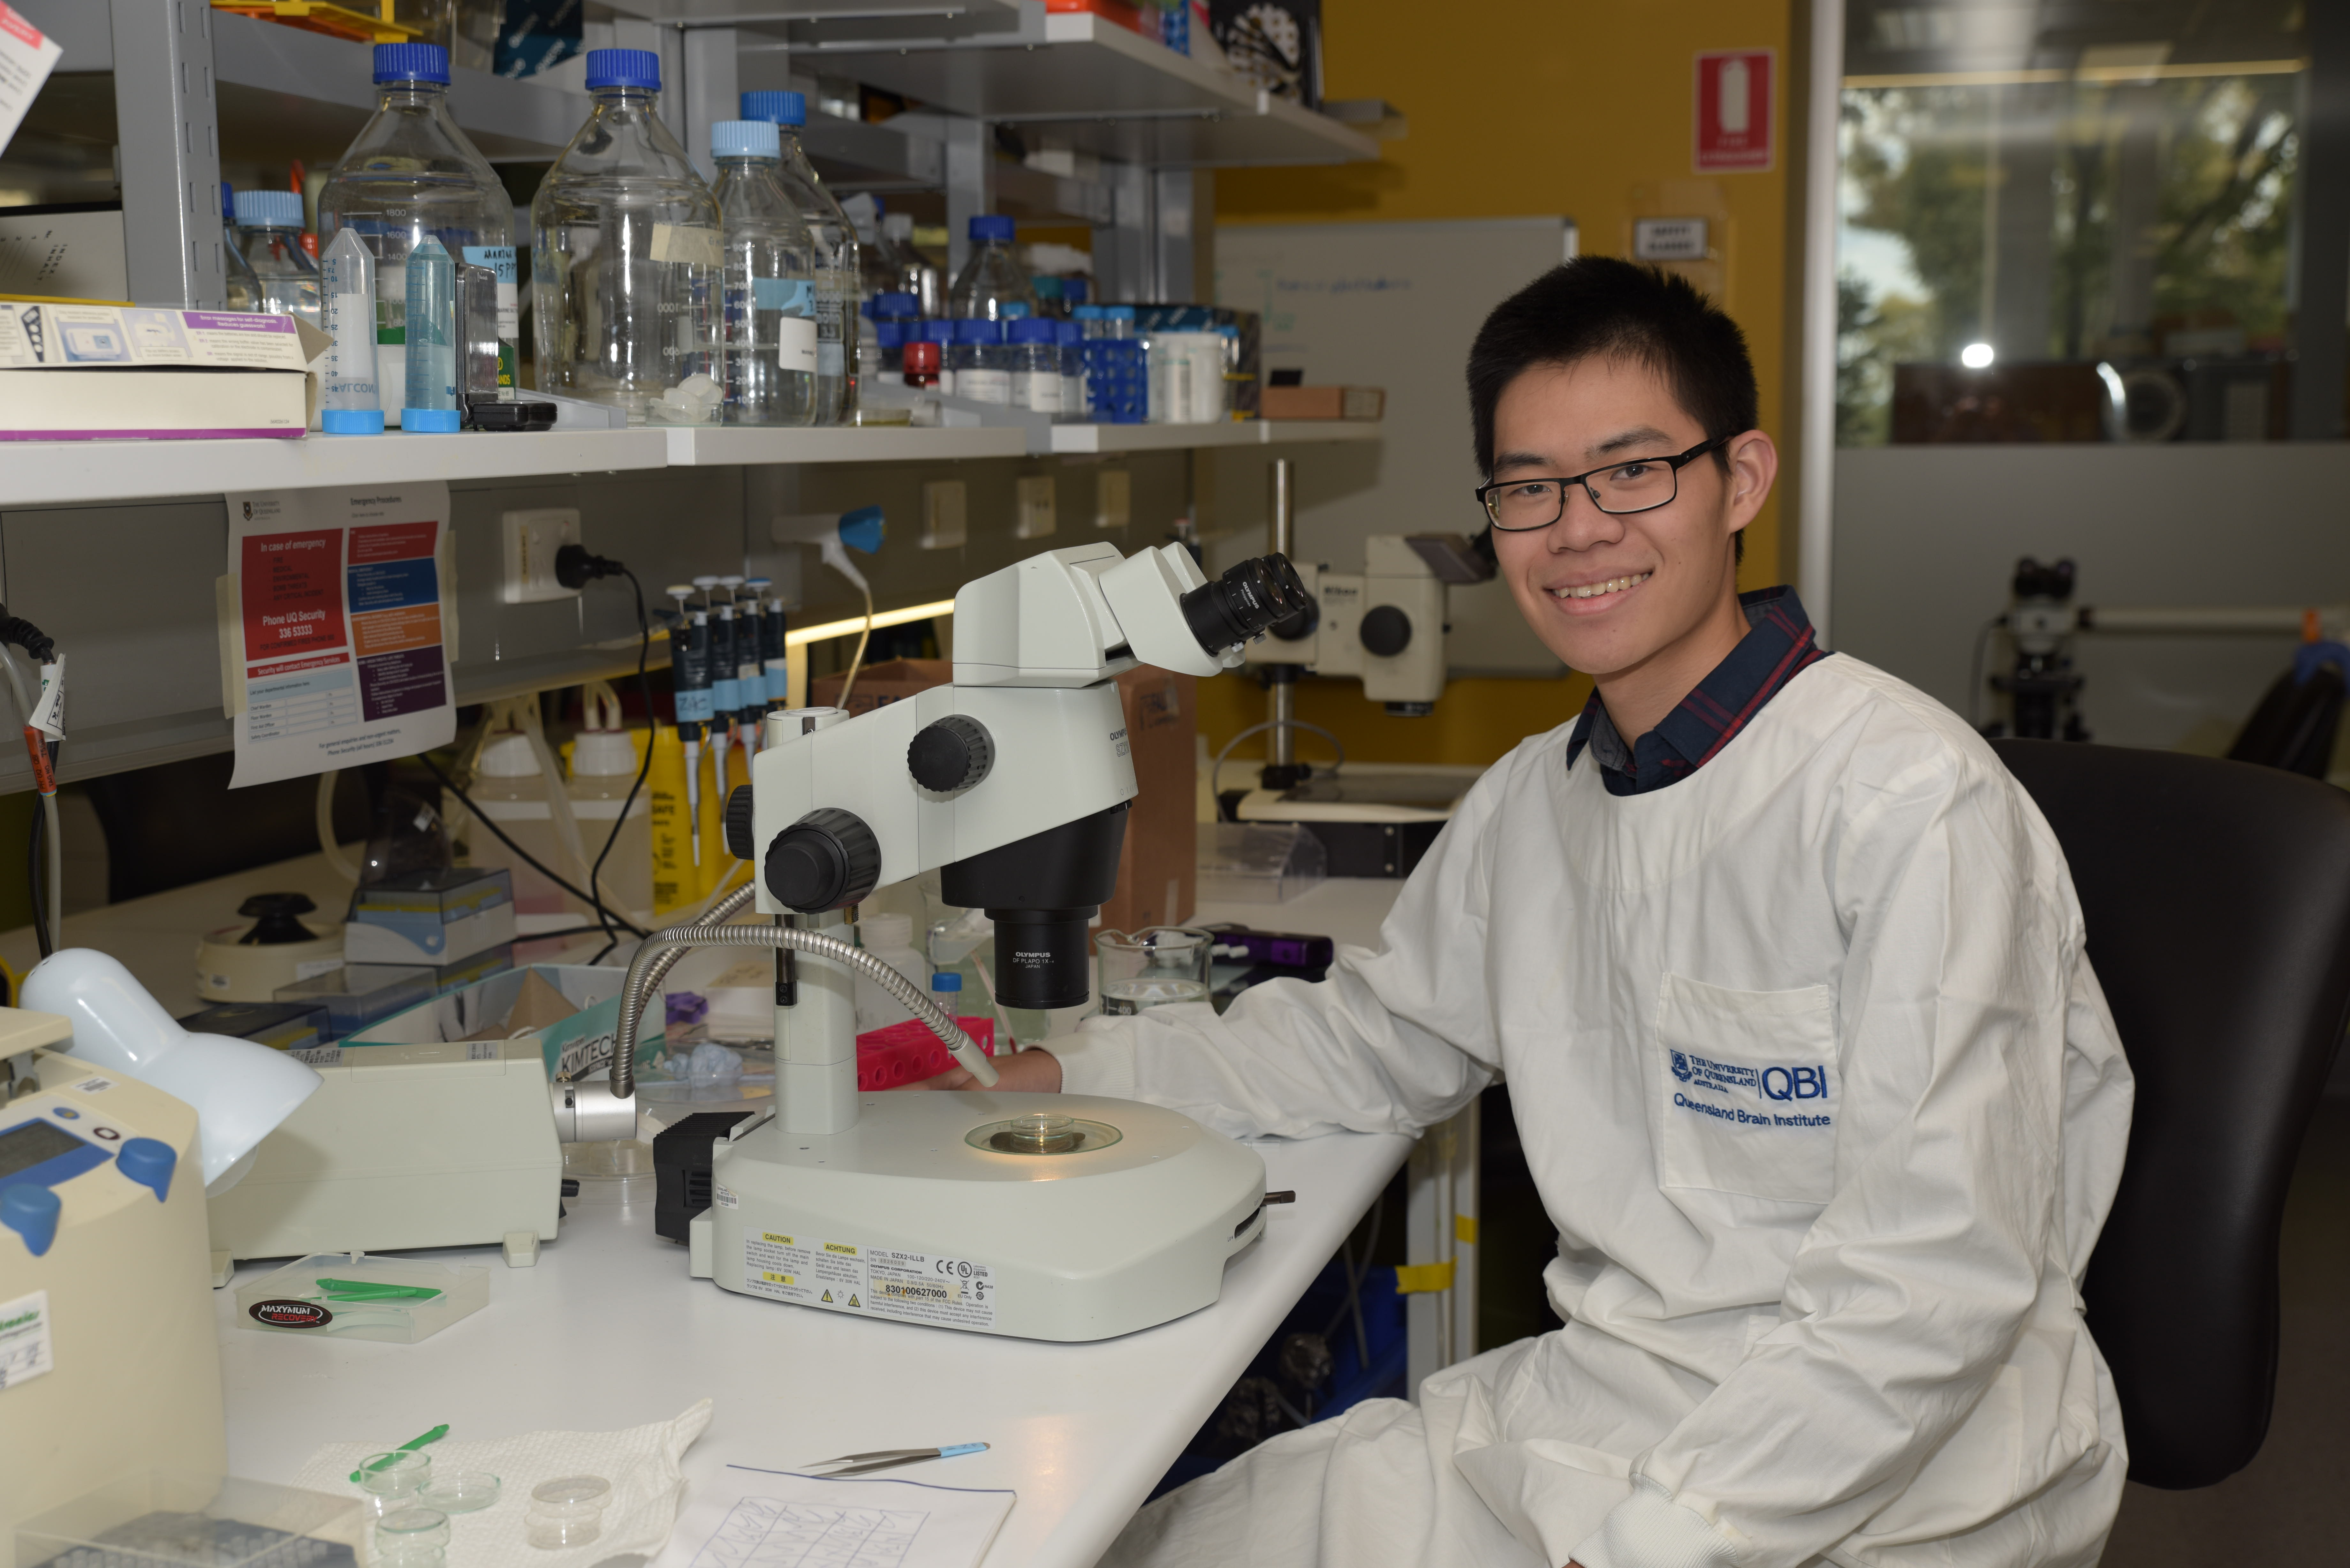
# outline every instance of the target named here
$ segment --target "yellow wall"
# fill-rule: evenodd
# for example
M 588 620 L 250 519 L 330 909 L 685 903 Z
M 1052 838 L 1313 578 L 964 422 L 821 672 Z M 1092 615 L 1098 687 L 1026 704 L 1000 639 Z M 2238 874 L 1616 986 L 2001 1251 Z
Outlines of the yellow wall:
M 1585 254 L 1629 254 L 1634 216 L 1711 216 L 1721 258 L 1701 275 L 1745 329 L 1760 381 L 1762 427 L 1787 443 L 1783 414 L 1791 18 L 1787 0 L 1491 0 L 1433 9 L 1416 0 L 1323 0 L 1326 96 L 1335 99 L 1382 97 L 1407 114 L 1409 135 L 1383 144 L 1379 162 L 1312 169 L 1219 171 L 1215 186 L 1217 223 L 1411 221 L 1563 214 L 1577 221 Z M 1486 764 L 1523 736 L 1572 718 L 1590 689 L 1586 679 L 1456 680 L 1428 719 L 1388 720 L 1349 682 L 1303 682 L 1299 717 L 1331 725 L 1366 760 Z M 1704 49 L 1776 48 L 1778 161 L 1771 172 L 1696 175 L 1692 171 L 1694 56 Z M 1250 681 L 1232 678 L 1202 684 L 1201 722 L 1213 748 L 1263 712 L 1263 696 Z M 1743 587 L 1782 581 L 1780 510 L 1776 498 L 1749 531 Z

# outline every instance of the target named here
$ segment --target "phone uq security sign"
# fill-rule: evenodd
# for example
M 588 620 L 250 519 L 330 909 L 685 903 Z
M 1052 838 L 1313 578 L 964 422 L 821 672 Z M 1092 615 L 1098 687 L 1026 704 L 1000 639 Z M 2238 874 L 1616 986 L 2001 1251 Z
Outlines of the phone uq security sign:
M 1703 51 L 1696 55 L 1694 166 L 1697 172 L 1762 172 L 1773 169 L 1775 151 L 1775 49 Z

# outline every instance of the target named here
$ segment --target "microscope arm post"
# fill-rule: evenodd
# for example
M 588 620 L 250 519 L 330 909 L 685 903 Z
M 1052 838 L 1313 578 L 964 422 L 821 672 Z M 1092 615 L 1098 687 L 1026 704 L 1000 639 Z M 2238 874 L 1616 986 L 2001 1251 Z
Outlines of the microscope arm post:
M 871 952 L 820 932 L 788 927 L 741 926 L 686 926 L 657 931 L 640 946 L 625 979 L 608 1083 L 615 1098 L 626 1099 L 633 1094 L 633 1058 L 643 1011 L 660 973 L 667 971 L 663 959 L 688 947 L 710 945 L 763 949 L 785 948 L 834 961 L 869 978 L 929 1024 L 958 1061 L 984 1086 L 993 1087 L 998 1075 L 986 1055 L 961 1029 L 957 1021 L 911 981 Z

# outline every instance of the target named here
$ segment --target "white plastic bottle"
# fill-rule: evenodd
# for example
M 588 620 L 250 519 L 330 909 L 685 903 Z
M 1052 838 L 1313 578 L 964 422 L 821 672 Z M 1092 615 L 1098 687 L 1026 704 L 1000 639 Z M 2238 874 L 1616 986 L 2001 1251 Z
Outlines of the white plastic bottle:
M 863 917 L 858 925 L 864 948 L 910 980 L 919 992 L 929 990 L 931 967 L 913 945 L 913 920 L 905 914 L 876 913 Z M 856 980 L 857 1030 L 861 1033 L 912 1019 L 916 1014 L 876 982 L 861 974 Z
M 1065 407 L 1057 335 L 1058 321 L 1038 317 L 1016 319 L 1010 323 L 1006 353 L 1011 364 L 1009 400 L 1012 407 L 1059 417 Z
M 631 421 L 703 422 L 714 420 L 719 400 L 714 361 L 723 254 L 719 205 L 660 116 L 660 57 L 653 50 L 588 50 L 586 78 L 594 110 L 545 178 L 532 202 L 535 325 L 539 389 L 620 407 Z
M 318 241 L 328 250 L 341 230 L 354 229 L 375 259 L 379 401 L 388 421 L 397 423 L 405 391 L 407 255 L 428 236 L 437 238 L 453 261 L 491 268 L 496 278 L 501 344 L 514 344 L 518 327 L 514 205 L 494 169 L 457 125 L 447 106 L 449 75 L 447 51 L 432 44 L 390 44 L 376 46 L 371 58 L 378 109 L 347 150 L 318 197 Z M 502 350 L 501 395 L 518 386 L 519 369 Z
M 617 699 L 608 689 L 591 691 L 591 717 L 601 722 L 577 734 L 571 752 L 567 791 L 590 863 L 603 856 L 601 885 L 608 905 L 640 925 L 649 925 L 653 916 L 650 780 L 629 800 L 642 763 L 634 737 L 622 722 Z M 570 904 L 587 924 L 595 922 L 595 913 L 572 899 Z
M 319 271 L 303 245 L 303 198 L 292 191 L 247 191 L 235 192 L 235 211 L 241 233 L 240 247 L 259 292 L 248 310 L 296 317 L 316 327 L 319 324 Z
M 559 869 L 565 862 L 555 826 L 543 773 L 527 735 L 511 732 L 493 739 L 483 750 L 475 780 L 468 793 L 478 813 L 543 865 Z M 578 924 L 573 902 L 556 884 L 523 860 L 509 846 L 480 823 L 470 821 L 463 804 L 452 797 L 444 803 L 444 816 L 455 825 L 468 846 L 468 864 L 477 867 L 504 867 L 511 873 L 519 935 L 525 936 Z M 649 840 L 646 863 L 650 880 Z

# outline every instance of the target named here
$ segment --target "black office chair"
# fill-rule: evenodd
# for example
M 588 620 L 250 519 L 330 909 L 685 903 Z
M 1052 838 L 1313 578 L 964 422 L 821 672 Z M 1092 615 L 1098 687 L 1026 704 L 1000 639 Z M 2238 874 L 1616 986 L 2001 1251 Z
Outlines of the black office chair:
M 2086 1319 L 2113 1372 L 2125 1419 L 2132 1480 L 2168 1490 L 2210 1486 L 2244 1467 L 2260 1449 L 2270 1419 L 2279 1344 L 2278 1256 L 2282 1209 L 2301 1144 L 2343 1034 L 2350 996 L 2350 794 L 2281 771 L 2170 753 L 2010 739 L 1992 745 L 2044 814 L 2066 856 L 2085 914 L 2087 945 L 2137 1085 L 2124 1177 L 2085 1281 Z

